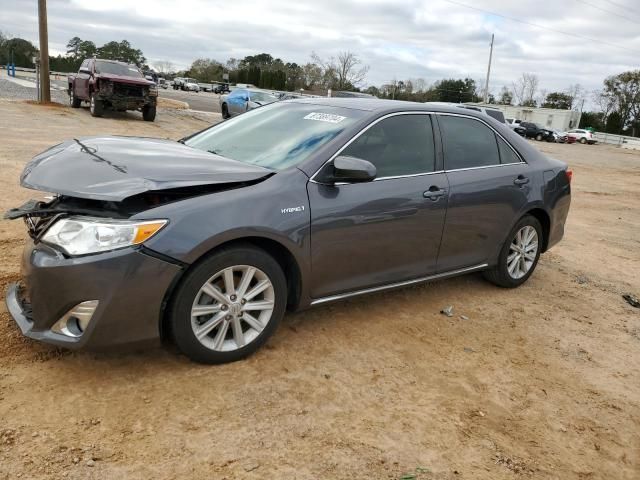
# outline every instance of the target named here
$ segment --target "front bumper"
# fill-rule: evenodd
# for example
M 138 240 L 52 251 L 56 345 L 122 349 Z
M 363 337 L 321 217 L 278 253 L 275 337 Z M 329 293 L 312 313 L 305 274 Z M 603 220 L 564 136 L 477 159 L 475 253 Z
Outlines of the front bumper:
M 147 254 L 143 250 L 130 248 L 81 257 L 67 257 L 42 243 L 35 245 L 30 241 L 25 247 L 22 262 L 22 280 L 9 286 L 6 296 L 7 308 L 24 335 L 39 341 L 69 348 L 105 349 L 109 347 L 158 341 L 160 336 L 160 318 L 165 297 L 175 279 L 181 271 L 181 267 Z M 87 327 L 80 336 L 75 337 L 56 332 L 51 329 L 61 318 L 78 304 L 98 299 L 98 305 Z

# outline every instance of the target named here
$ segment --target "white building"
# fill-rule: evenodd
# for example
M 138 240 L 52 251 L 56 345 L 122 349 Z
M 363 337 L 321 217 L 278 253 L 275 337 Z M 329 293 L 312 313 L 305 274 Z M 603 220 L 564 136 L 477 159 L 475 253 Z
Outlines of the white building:
M 580 120 L 581 112 L 573 110 L 565 110 L 545 108 L 541 108 L 493 104 L 489 105 L 478 103 L 468 103 L 471 105 L 485 106 L 501 110 L 504 114 L 505 118 L 517 119 L 539 124 L 543 127 L 552 128 L 561 131 L 566 131 L 578 127 Z

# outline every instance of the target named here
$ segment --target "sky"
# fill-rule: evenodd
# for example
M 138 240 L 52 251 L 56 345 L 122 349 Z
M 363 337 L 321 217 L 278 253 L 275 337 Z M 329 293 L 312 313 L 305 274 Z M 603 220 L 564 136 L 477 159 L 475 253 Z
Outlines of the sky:
M 561 91 L 578 82 L 587 92 L 601 87 L 605 76 L 640 68 L 640 2 L 633 0 L 328 0 L 310 2 L 301 0 L 48 0 L 49 47 L 52 54 L 64 53 L 67 41 L 74 36 L 93 41 L 99 46 L 109 41 L 126 39 L 142 50 L 151 65 L 158 61 L 170 61 L 178 68 L 186 68 L 197 57 L 212 58 L 224 63 L 230 57 L 238 58 L 264 52 L 287 61 L 305 64 L 313 51 L 325 58 L 346 50 L 356 53 L 370 68 L 365 85 L 380 85 L 396 79 L 424 78 L 428 84 L 443 78 L 470 77 L 483 84 L 486 74 L 491 34 L 495 35 L 490 91 L 497 93 L 503 85 L 509 86 L 524 72 L 538 74 L 541 90 Z M 37 0 L 0 0 L 0 30 L 11 36 L 25 38 L 38 45 Z

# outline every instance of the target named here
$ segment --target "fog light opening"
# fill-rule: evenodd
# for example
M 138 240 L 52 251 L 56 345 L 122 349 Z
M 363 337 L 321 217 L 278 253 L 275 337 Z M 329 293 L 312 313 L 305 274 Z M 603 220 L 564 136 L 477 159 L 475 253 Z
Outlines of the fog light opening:
M 99 303 L 98 299 L 80 303 L 67 312 L 52 328 L 51 330 L 56 333 L 75 338 L 81 337 L 87 329 L 94 313 Z

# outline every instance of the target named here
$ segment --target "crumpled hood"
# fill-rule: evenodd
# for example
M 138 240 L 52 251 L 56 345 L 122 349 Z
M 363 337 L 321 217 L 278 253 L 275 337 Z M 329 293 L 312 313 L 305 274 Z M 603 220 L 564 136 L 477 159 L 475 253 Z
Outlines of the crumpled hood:
M 95 200 L 118 201 L 145 192 L 185 187 L 254 181 L 269 176 L 272 172 L 265 168 L 244 163 L 195 149 L 171 140 L 136 137 L 87 137 L 71 140 L 55 146 L 36 156 L 26 166 L 21 176 L 21 185 L 28 188 L 70 196 Z
M 112 81 L 120 83 L 124 83 L 134 85 L 149 86 L 153 86 L 156 84 L 152 81 L 148 80 L 145 78 L 140 78 L 124 76 L 115 74 L 107 73 L 97 73 L 96 77 L 103 79 Z

